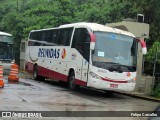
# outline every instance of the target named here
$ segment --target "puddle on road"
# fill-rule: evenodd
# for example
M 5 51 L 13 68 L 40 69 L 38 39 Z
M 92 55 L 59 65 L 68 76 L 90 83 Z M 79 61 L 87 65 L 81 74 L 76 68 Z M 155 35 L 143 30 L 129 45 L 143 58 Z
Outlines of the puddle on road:
M 25 86 L 34 86 L 32 84 L 21 82 L 18 83 Z

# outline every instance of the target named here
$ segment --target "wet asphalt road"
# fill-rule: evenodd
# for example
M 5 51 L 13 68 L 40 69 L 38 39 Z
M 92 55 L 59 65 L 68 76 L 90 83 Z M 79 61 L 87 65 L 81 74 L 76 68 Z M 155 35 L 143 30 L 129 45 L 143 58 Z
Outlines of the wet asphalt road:
M 37 81 L 30 79 L 26 79 L 20 78 L 20 79 L 19 83 L 9 83 L 7 79 L 7 77 L 6 76 L 4 80 L 5 84 L 5 88 L 0 89 L 0 111 L 153 111 L 159 104 L 158 102 L 154 102 L 135 98 L 117 94 L 115 94 L 111 97 L 107 97 L 103 92 L 84 88 L 81 88 L 77 91 L 71 91 L 65 86 L 67 85 L 63 85 L 58 82 L 45 81 L 45 82 L 41 81 Z M 62 117 L 46 118 L 42 118 L 41 119 L 52 120 L 58 119 L 63 120 L 78 120 L 98 120 L 110 120 L 114 119 L 125 120 L 135 120 L 148 119 L 146 118 L 126 117 L 122 118 L 114 117 L 107 117 L 109 118 L 103 117 L 85 117 L 81 116 L 83 117 Z M 0 118 L 0 120 L 2 119 L 7 120 L 15 120 L 28 119 L 26 118 Z M 41 118 L 35 118 L 35 119 L 39 119 Z

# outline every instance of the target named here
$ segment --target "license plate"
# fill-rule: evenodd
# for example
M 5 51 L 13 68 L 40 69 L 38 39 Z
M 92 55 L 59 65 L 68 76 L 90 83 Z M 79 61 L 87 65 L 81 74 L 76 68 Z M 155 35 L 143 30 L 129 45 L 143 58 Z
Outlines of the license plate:
M 110 87 L 114 88 L 118 88 L 118 85 L 116 84 L 110 84 Z

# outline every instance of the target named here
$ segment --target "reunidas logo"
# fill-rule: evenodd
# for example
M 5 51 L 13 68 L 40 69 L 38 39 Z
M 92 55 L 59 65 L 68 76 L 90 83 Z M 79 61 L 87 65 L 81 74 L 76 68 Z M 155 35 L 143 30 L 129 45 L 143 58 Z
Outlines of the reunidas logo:
M 64 47 L 61 54 L 62 59 L 64 59 L 66 56 L 66 49 Z

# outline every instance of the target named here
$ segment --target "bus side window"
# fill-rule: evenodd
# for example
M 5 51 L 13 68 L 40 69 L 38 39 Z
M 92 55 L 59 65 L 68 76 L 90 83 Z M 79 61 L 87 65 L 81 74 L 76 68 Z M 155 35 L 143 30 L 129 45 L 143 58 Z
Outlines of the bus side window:
M 51 42 L 55 44 L 56 45 L 57 45 L 58 35 L 58 30 L 53 30 L 52 33 L 52 37 L 50 38 L 52 38 Z
M 41 39 L 41 32 L 37 31 L 39 32 L 35 32 L 35 34 L 34 39 L 38 41 L 42 40 Z
M 73 37 L 72 46 L 70 47 L 77 49 L 84 58 L 88 61 L 89 61 L 89 45 L 91 44 L 87 44 L 85 43 L 90 42 L 88 38 L 88 33 L 87 29 L 83 28 L 77 28 L 79 29 L 75 29 L 75 32 Z
M 41 46 L 46 46 L 46 43 L 45 43 L 47 39 L 46 38 L 46 31 L 42 31 L 41 33 L 41 37 L 40 42 L 41 40 Z
M 30 39 L 34 40 L 34 32 L 31 32 L 29 38 Z
M 41 32 L 37 31 L 39 32 L 34 32 L 34 40 L 38 41 L 33 43 L 35 44 L 32 46 L 40 46 L 42 44 L 39 42 L 41 39 Z
M 66 29 L 61 29 L 60 31 L 60 35 L 58 41 L 59 46 L 60 45 L 69 46 L 70 44 L 71 37 L 73 29 L 74 28 L 64 28 Z
M 84 36 L 84 41 L 85 39 L 84 44 L 84 52 L 85 50 L 84 55 L 85 59 L 89 62 L 90 50 L 90 37 L 87 31 L 86 33 L 85 31 Z
M 46 33 L 46 42 L 50 42 L 51 31 L 49 30 L 47 30 Z
M 54 29 L 56 30 L 48 30 L 47 32 L 47 36 L 46 40 L 49 44 L 50 42 L 50 45 L 57 45 L 58 31 L 59 30 Z
M 70 47 L 75 48 L 79 51 L 81 50 L 79 48 L 78 45 L 80 43 L 79 39 L 80 35 L 80 29 L 75 29 L 75 30 L 72 42 L 72 46 Z

